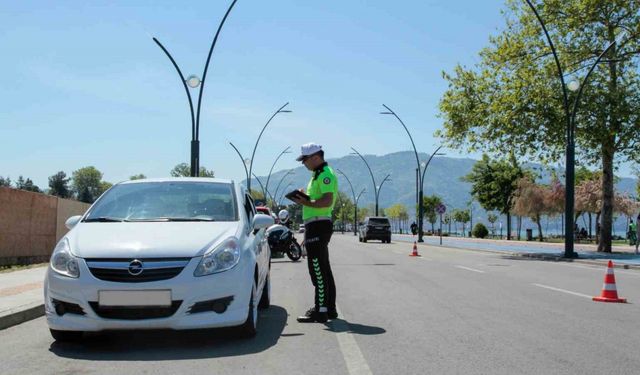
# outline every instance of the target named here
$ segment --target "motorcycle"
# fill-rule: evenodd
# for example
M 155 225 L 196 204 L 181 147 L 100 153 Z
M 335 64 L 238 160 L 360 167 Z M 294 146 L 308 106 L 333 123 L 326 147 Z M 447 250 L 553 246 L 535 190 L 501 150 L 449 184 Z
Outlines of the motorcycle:
M 285 225 L 288 219 L 288 213 L 286 210 L 282 210 L 278 215 L 282 224 L 275 224 L 267 229 L 266 233 L 271 252 L 273 257 L 283 257 L 285 253 L 289 259 L 295 262 L 300 260 L 303 254 L 303 249 L 296 239 L 292 230 Z

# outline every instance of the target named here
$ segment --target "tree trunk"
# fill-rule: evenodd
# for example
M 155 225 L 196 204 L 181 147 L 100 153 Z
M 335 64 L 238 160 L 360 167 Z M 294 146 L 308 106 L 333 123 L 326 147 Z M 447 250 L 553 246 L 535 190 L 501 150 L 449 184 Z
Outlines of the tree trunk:
M 540 215 L 537 215 L 536 218 L 536 220 L 539 232 L 539 241 L 542 242 L 543 242 L 543 234 L 542 230 L 541 221 Z
M 507 240 L 511 240 L 511 216 L 509 212 L 506 213 L 507 219 Z
M 603 146 L 603 177 L 602 186 L 603 196 L 601 214 L 601 227 L 600 240 L 598 246 L 598 252 L 611 253 L 612 236 L 613 216 L 614 177 L 613 172 L 613 155 L 614 157 L 613 147 Z
M 618 100 L 617 63 L 615 58 L 611 58 L 608 62 L 609 74 L 610 72 L 608 87 L 609 93 L 609 106 L 608 110 L 609 124 L 609 135 L 603 139 L 602 148 L 602 166 L 603 177 L 602 186 L 603 196 L 602 198 L 601 239 L 598 245 L 598 252 L 611 253 L 612 238 L 613 216 L 614 184 L 614 171 L 613 164 L 615 152 L 615 141 L 616 135 L 620 130 L 620 123 L 618 109 Z M 612 43 L 615 39 L 615 31 L 613 25 L 608 25 L 608 38 Z M 617 46 L 614 45 L 609 52 L 609 56 L 615 57 L 617 54 Z
M 589 230 L 588 234 L 589 238 L 592 238 L 592 213 L 590 212 L 588 213 L 589 225 Z
M 522 222 L 522 216 L 517 216 L 517 240 L 521 240 L 521 236 Z

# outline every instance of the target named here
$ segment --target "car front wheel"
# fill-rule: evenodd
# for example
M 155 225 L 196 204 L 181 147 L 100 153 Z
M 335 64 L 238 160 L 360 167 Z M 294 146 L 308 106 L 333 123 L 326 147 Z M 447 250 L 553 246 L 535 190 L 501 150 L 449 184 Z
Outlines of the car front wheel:
M 266 278 L 264 287 L 263 288 L 262 295 L 259 303 L 258 306 L 259 309 L 266 309 L 270 307 L 270 273 L 269 273 Z
M 257 333 L 257 306 L 255 306 L 254 301 L 255 296 L 257 287 L 254 281 L 252 288 L 249 304 L 248 315 L 245 323 L 238 327 L 238 337 L 243 338 L 250 338 L 254 337 Z

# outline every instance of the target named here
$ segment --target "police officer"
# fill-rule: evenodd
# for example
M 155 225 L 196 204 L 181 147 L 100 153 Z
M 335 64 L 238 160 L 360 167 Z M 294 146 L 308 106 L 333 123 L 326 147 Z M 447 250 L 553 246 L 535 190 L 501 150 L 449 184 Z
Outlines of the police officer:
M 308 143 L 301 146 L 301 154 L 296 160 L 302 162 L 308 170 L 312 171 L 312 175 L 306 190 L 309 200 L 302 198 L 294 198 L 295 202 L 303 206 L 303 219 L 305 226 L 305 243 L 307 254 L 308 268 L 315 291 L 315 305 L 307 311 L 305 315 L 297 318 L 298 322 L 308 323 L 317 322 L 323 323 L 330 319 L 334 319 L 338 316 L 335 304 L 335 285 L 329 261 L 328 244 L 332 235 L 333 227 L 331 219 L 332 211 L 338 195 L 338 186 L 336 177 L 333 171 L 324 160 L 324 152 L 321 145 L 313 143 Z

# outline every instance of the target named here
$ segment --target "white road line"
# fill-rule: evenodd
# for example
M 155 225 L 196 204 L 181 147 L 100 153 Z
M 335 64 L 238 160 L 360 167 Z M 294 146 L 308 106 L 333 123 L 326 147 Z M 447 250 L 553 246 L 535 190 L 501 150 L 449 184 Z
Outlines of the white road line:
M 467 267 L 457 265 L 454 267 L 458 268 L 474 272 L 481 273 L 485 273 L 485 271 L 475 269 Z
M 535 283 L 531 285 L 533 285 L 538 287 L 556 291 L 565 293 L 573 295 L 590 299 L 592 299 L 592 296 L 587 295 L 562 289 Z
M 351 333 L 347 323 L 344 320 L 338 319 L 331 322 L 336 331 L 337 340 L 348 370 L 349 375 L 373 375 L 355 339 Z M 343 316 L 342 312 L 337 308 L 339 316 Z
M 588 269 L 593 271 L 602 272 L 606 272 L 606 264 L 598 265 L 590 265 L 592 266 L 585 265 L 569 264 L 562 262 L 556 263 L 548 263 L 551 264 L 574 268 Z M 632 271 L 626 271 L 616 268 L 615 271 L 616 274 L 621 274 L 628 275 L 636 277 L 640 277 L 640 273 Z

